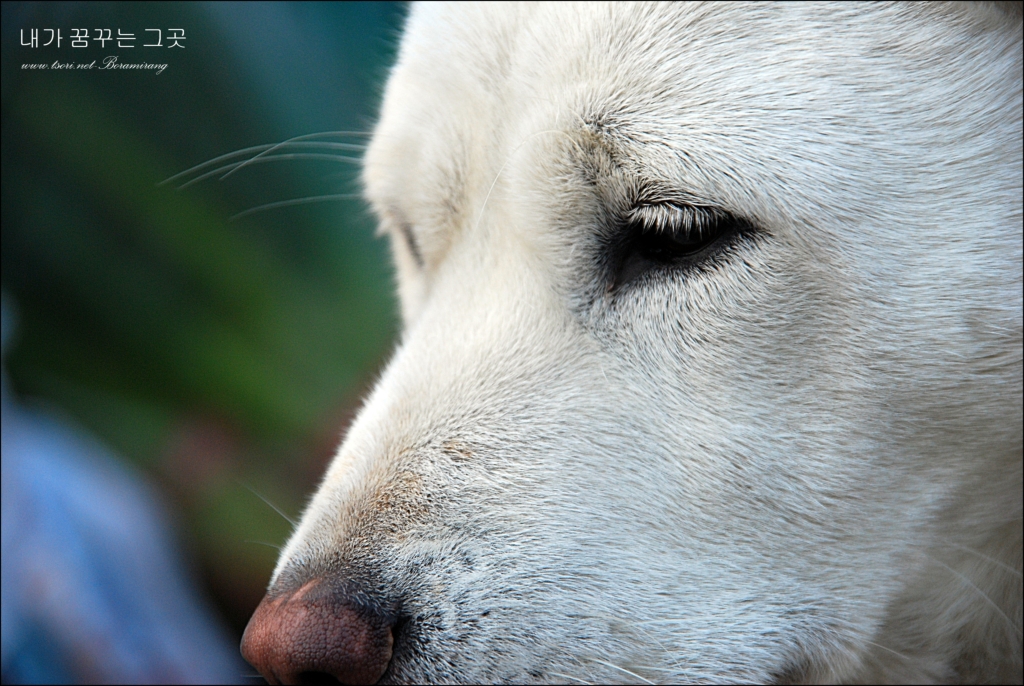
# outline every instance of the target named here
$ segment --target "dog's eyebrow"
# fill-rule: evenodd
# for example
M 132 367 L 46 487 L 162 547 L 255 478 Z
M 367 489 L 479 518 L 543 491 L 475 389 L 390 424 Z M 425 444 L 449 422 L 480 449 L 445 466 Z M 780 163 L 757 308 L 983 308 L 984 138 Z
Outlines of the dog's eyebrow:
M 667 204 L 711 208 L 745 219 L 753 225 L 758 225 L 757 216 L 748 208 L 731 201 L 721 191 L 712 167 L 703 163 L 700 158 L 681 148 L 674 149 L 674 158 L 663 156 L 665 136 L 655 132 L 634 128 L 627 123 L 622 123 L 611 109 L 601 115 L 591 117 L 582 131 L 598 145 L 590 149 L 591 161 L 599 154 L 606 154 L 622 183 L 615 184 L 615 196 L 624 209 L 634 209 L 639 206 Z M 593 168 L 587 171 L 593 180 L 609 171 L 596 162 Z M 656 150 L 652 157 L 652 147 Z
M 712 199 L 698 195 L 669 180 L 643 175 L 634 178 L 630 198 L 634 206 L 645 206 L 666 204 L 685 205 L 707 207 L 715 207 L 720 205 Z
M 649 158 L 650 143 L 662 144 L 662 137 L 648 131 L 634 129 L 620 121 L 612 107 L 597 114 L 579 117 L 584 125 L 574 131 L 578 141 L 578 163 L 584 165 L 583 173 L 592 182 L 609 174 L 609 166 L 624 178 L 625 185 L 617 189 L 622 193 L 621 201 L 631 204 L 653 204 L 668 202 L 705 206 L 716 206 L 715 198 L 704 196 L 680 185 L 675 169 L 654 163 Z M 702 175 L 700 170 L 690 159 L 692 172 Z M 603 156 L 606 161 L 599 161 Z

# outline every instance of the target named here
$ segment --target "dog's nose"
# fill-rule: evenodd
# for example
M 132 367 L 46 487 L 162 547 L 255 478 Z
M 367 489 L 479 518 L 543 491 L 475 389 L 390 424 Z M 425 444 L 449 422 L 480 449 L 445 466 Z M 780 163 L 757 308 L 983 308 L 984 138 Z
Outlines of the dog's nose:
M 271 592 L 263 600 L 250 620 L 243 636 L 241 650 L 243 657 L 255 667 L 270 684 L 297 684 L 330 683 L 333 679 L 343 684 L 374 684 L 384 673 L 392 656 L 394 619 L 366 609 L 353 602 L 351 594 L 341 593 L 319 580 L 311 580 L 293 592 L 278 594 Z

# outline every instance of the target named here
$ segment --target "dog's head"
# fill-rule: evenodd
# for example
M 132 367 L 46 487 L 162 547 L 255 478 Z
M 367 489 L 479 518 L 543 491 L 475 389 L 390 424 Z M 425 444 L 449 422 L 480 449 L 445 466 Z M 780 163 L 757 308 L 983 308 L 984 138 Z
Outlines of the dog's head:
M 1022 240 L 1021 21 L 993 7 L 570 5 L 414 7 L 365 164 L 366 192 L 393 244 L 405 330 L 397 351 L 352 428 L 286 549 L 242 648 L 270 680 L 299 681 L 324 673 L 349 682 L 783 680 L 970 676 L 970 662 L 1019 671 L 1020 609 Z

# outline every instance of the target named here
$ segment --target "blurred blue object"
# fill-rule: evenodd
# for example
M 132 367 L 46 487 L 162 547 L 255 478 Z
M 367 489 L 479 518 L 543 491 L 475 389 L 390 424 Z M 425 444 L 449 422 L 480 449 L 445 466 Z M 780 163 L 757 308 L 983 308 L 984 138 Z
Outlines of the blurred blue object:
M 2 377 L 2 494 L 0 520 L 3 547 L 0 551 L 2 630 L 2 680 L 6 683 L 240 683 L 248 669 L 239 659 L 237 650 L 192 585 L 173 543 L 172 531 L 153 491 L 99 443 L 57 416 L 23 407 L 12 397 L 5 371 Z M 3 352 L 7 353 L 13 328 L 12 305 L 5 296 L 2 308 Z

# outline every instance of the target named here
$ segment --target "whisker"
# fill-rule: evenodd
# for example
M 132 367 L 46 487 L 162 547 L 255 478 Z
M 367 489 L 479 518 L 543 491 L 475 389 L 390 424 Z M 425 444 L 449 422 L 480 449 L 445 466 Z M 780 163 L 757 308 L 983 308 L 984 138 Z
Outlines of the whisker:
M 335 132 L 322 132 L 297 136 L 275 145 L 259 153 L 254 157 L 249 159 L 247 163 L 241 165 L 227 172 L 222 178 L 222 180 L 247 164 L 282 147 L 296 142 L 313 140 L 317 138 L 321 138 L 340 135 L 355 135 L 355 132 L 333 131 Z M 370 135 L 368 132 L 362 135 Z
M 291 139 L 282 143 L 266 144 L 252 146 L 227 153 L 201 163 L 174 175 L 158 183 L 158 186 L 166 185 L 192 173 L 223 161 L 252 153 L 265 153 L 285 145 L 300 147 L 322 147 L 330 149 L 347 150 L 361 152 L 367 147 L 363 144 L 349 143 L 333 143 L 324 141 L 316 142 L 312 140 L 314 136 L 324 137 L 336 135 L 369 136 L 368 132 L 339 131 L 335 132 L 325 132 L 321 134 L 309 134 L 304 137 L 309 142 L 301 142 L 297 139 Z
M 647 679 L 625 668 L 616 665 L 612 663 L 600 660 L 595 658 L 591 658 L 591 661 L 613 668 L 634 677 L 644 683 L 654 686 L 654 682 Z
M 270 507 L 287 521 L 294 527 L 297 527 L 297 523 L 280 509 L 263 496 L 246 484 L 240 482 L 242 486 L 255 495 L 267 505 Z
M 678 669 L 666 667 L 662 667 L 644 666 L 645 671 L 646 670 L 669 673 L 675 673 L 679 671 Z
M 593 683 L 579 678 L 571 675 L 561 673 L 549 672 L 552 676 L 564 679 L 568 679 L 589 686 Z
M 474 224 L 474 230 L 476 230 L 482 220 L 487 203 L 500 177 L 504 170 L 515 155 L 527 142 L 539 135 L 550 133 L 555 133 L 568 135 L 566 132 L 558 130 L 543 130 L 531 134 L 522 140 L 508 156 L 496 174 L 481 204 L 480 209 Z
M 1021 628 L 1017 626 L 987 594 L 962 574 L 934 557 L 930 556 L 932 560 L 946 569 L 960 579 L 966 585 L 978 593 L 999 615 L 1003 617 L 1010 626 L 1019 634 L 1024 634 Z
M 236 214 L 229 218 L 229 221 L 234 221 L 243 217 L 259 212 L 277 208 L 322 202 L 356 199 L 360 199 L 363 195 L 356 193 L 351 193 L 347 194 L 333 194 L 307 197 L 280 201 L 269 203 L 252 208 Z
M 864 642 L 868 644 L 893 654 L 909 662 L 912 661 L 910 657 L 892 649 L 886 647 L 880 644 L 871 641 L 865 640 Z
M 213 164 L 243 155 L 259 151 L 266 150 L 274 144 L 265 144 L 263 145 L 253 146 L 224 154 L 180 172 L 158 183 L 157 186 L 161 186 L 166 185 L 176 180 L 193 172 Z
M 180 185 L 176 190 L 182 190 L 209 177 L 217 175 L 227 169 L 230 173 L 241 166 L 251 163 L 260 163 L 283 160 L 298 159 L 315 159 L 333 161 L 343 161 L 353 163 L 359 163 L 361 159 L 337 154 L 313 153 L 279 153 L 274 155 L 259 158 L 258 162 L 253 162 L 254 158 L 221 166 L 206 172 Z
M 253 540 L 243 540 L 244 543 L 261 545 L 273 548 L 280 551 L 284 548 L 278 545 L 263 541 Z
M 1017 570 L 1002 562 L 971 548 L 953 543 L 949 542 L 945 542 L 946 545 L 971 553 L 996 565 L 1013 574 L 1018 577 L 1022 577 L 1022 572 Z

